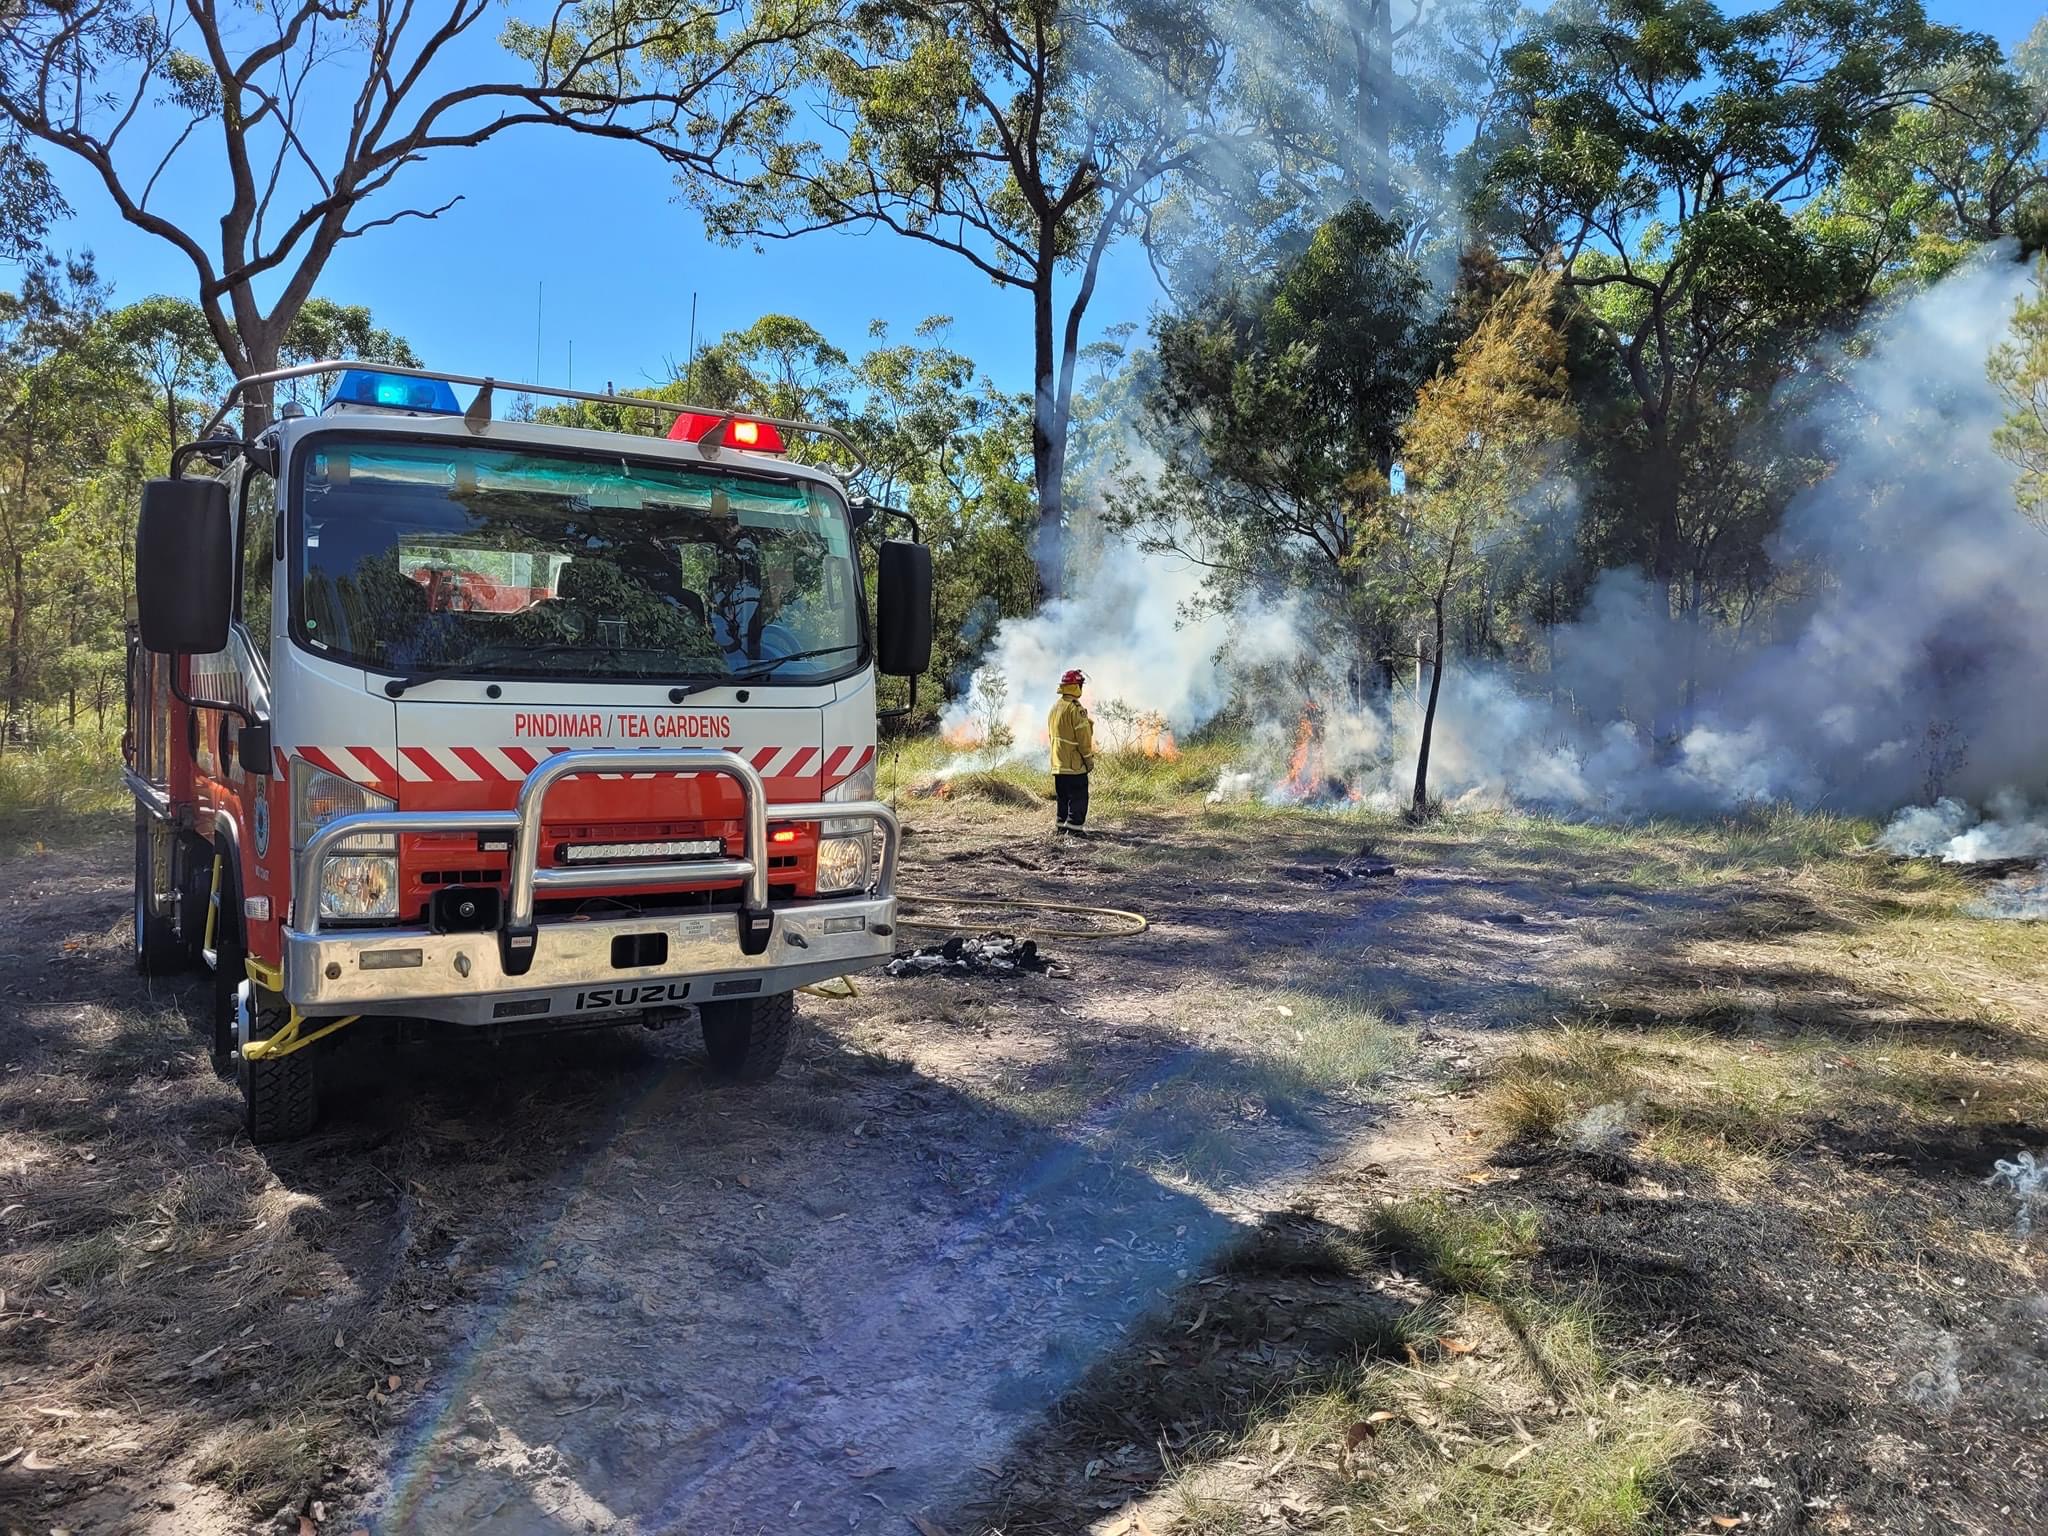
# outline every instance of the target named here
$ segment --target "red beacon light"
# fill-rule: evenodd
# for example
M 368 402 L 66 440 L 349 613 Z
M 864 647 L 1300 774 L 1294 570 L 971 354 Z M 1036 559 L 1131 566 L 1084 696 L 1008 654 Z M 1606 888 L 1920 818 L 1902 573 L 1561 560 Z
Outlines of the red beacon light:
M 731 418 L 701 413 L 683 413 L 678 415 L 667 436 L 670 440 L 698 442 L 722 421 L 726 422 L 719 444 L 753 452 L 780 453 L 786 451 L 786 443 L 779 429 L 769 422 L 737 416 Z

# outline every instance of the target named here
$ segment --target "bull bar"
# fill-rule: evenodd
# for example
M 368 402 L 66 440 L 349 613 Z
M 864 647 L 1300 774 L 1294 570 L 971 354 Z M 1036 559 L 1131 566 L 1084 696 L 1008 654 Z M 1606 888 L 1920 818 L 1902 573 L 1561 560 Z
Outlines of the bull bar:
M 300 854 L 283 946 L 285 998 L 307 1015 L 383 1011 L 479 1023 L 779 992 L 877 964 L 893 950 L 899 826 L 893 810 L 878 801 L 769 804 L 764 782 L 750 763 L 728 751 L 701 748 L 575 749 L 551 756 L 526 775 L 512 810 L 363 812 L 337 818 L 316 831 Z M 724 776 L 740 785 L 743 801 L 743 857 L 540 868 L 544 800 L 553 785 L 576 774 L 651 773 Z M 354 837 L 465 834 L 503 835 L 510 840 L 510 890 L 500 930 L 446 933 L 413 928 L 322 925 L 319 898 L 326 860 Z M 773 822 L 868 822 L 879 834 L 880 847 L 869 889 L 773 908 L 768 893 L 768 828 Z M 537 922 L 534 907 L 539 895 L 587 890 L 684 889 L 743 883 L 740 911 L 702 910 Z M 620 964 L 615 939 L 661 937 L 664 959 L 655 965 Z

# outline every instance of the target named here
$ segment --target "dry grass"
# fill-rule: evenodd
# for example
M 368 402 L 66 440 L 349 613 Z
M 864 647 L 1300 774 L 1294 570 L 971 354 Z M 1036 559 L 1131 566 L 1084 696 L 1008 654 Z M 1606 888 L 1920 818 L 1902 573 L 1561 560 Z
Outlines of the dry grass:
M 47 1020 L 35 1009 L 17 1017 L 9 1051 L 15 1068 L 0 1084 L 0 1274 L 8 1312 L 5 1347 L 33 1368 L 34 1392 L 0 1394 L 0 1442 L 33 1448 L 58 1479 L 89 1483 L 119 1470 L 162 1463 L 219 1486 L 255 1514 L 314 1491 L 340 1449 L 383 1420 L 368 1393 L 385 1375 L 384 1357 L 413 1354 L 412 1320 L 362 1297 L 323 1196 L 287 1185 L 271 1162 L 236 1140 L 233 1089 L 212 1079 L 200 1043 L 173 1008 L 89 1009 Z M 61 1054 L 44 1054 L 42 1040 L 62 1040 Z
M 2030 1121 L 2048 1098 L 2048 1039 L 2038 1011 L 2048 992 L 2048 932 L 2039 925 L 1988 922 L 1961 915 L 1969 888 L 1950 871 L 1865 857 L 1839 856 L 1801 870 L 1738 905 L 1701 932 L 1506 1058 L 1492 1077 L 1488 1101 L 1497 1126 L 1509 1137 L 1590 1151 L 1608 1145 L 1734 1178 L 1761 1174 L 1777 1159 L 1868 1124 L 1907 1141 L 1995 1134 Z
M 1670 1468 L 1702 1435 L 1701 1406 L 1680 1389 L 1651 1382 L 1608 1342 L 1609 1330 L 1593 1296 L 1546 1297 L 1531 1288 L 1528 1263 L 1540 1246 L 1534 1219 L 1526 1210 L 1485 1207 L 1436 1195 L 1383 1208 L 1367 1241 L 1321 1245 L 1314 1274 L 1341 1266 L 1355 1281 L 1373 1273 L 1377 1251 L 1422 1285 L 1410 1308 L 1349 1364 L 1313 1371 L 1270 1387 L 1242 1430 L 1184 1464 L 1158 1502 L 1184 1533 L 1214 1536 L 1267 1529 L 1276 1506 L 1342 1530 L 1407 1532 L 1414 1536 L 1513 1536 L 1545 1529 L 1585 1536 L 1632 1536 L 1652 1528 Z
M 885 744 L 880 755 L 878 790 L 884 796 L 929 797 L 943 783 L 943 798 L 1018 806 L 1050 804 L 1052 777 L 1042 748 L 991 763 L 980 753 L 957 754 L 933 736 Z M 1100 753 L 1091 778 L 1091 814 L 1115 815 L 1134 811 L 1197 806 L 1230 761 L 1235 744 L 1224 742 L 1187 747 L 1171 760 L 1130 752 Z
M 0 752 L 0 853 L 44 853 L 128 811 L 132 803 L 122 782 L 119 728 L 102 733 L 51 728 L 31 747 L 12 747 Z

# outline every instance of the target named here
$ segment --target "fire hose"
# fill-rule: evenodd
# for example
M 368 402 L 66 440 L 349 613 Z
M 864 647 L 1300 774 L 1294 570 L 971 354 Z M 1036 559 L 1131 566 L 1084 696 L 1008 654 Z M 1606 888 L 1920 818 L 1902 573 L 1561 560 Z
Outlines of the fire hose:
M 1142 914 L 1122 909 L 1045 900 L 950 897 L 901 898 L 899 906 L 939 906 L 957 909 L 1016 909 L 1097 916 L 1118 920 L 1123 926 L 1111 928 L 1019 924 L 1019 931 L 1029 937 L 1092 940 L 1133 937 L 1149 930 L 1149 920 Z M 978 932 L 987 924 L 952 922 L 905 916 L 899 918 L 900 925 L 938 931 Z

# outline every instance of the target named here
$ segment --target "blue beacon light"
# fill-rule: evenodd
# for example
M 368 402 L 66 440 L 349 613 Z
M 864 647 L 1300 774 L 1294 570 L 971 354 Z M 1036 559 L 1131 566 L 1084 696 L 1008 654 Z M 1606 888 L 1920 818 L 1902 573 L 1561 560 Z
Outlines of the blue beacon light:
M 325 407 L 330 410 L 338 407 L 377 408 L 427 414 L 460 414 L 460 409 L 451 386 L 445 380 L 416 378 L 367 370 L 352 369 L 343 373 Z

